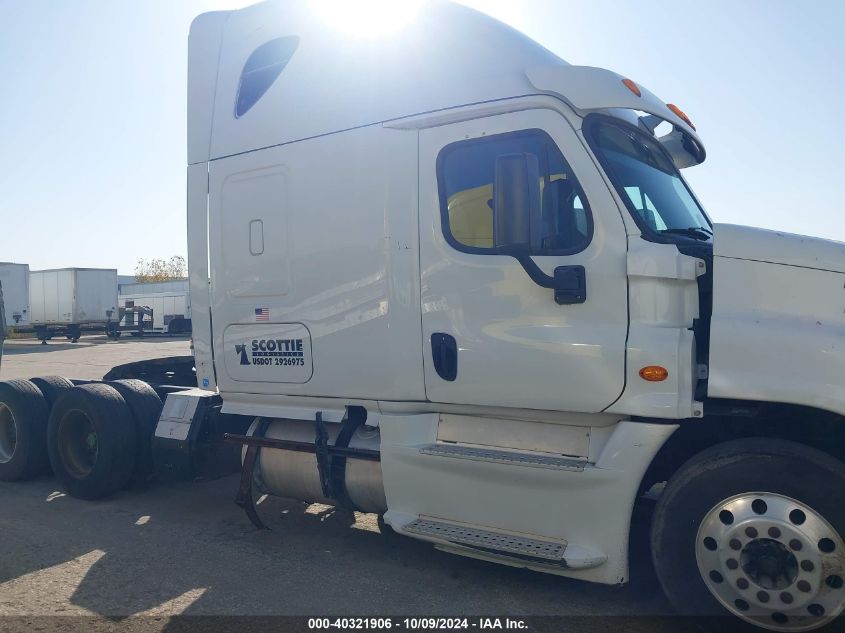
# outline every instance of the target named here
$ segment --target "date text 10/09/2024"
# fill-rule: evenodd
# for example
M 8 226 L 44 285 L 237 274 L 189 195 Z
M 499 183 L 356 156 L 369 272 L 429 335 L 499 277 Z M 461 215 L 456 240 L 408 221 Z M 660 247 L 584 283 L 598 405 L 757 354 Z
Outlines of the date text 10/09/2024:
M 413 617 L 409 618 L 309 618 L 308 623 L 308 630 L 329 630 L 334 629 L 357 630 L 433 630 L 437 631 L 444 630 L 528 630 L 528 625 L 521 619 L 489 617 L 463 618 L 438 618 Z

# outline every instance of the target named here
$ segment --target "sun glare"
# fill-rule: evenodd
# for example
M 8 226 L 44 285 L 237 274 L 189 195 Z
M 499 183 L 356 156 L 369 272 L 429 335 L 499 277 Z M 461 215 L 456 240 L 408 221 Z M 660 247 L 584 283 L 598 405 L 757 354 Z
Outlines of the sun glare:
M 373 37 L 387 35 L 400 29 L 412 21 L 418 13 L 425 0 L 310 0 L 311 9 L 332 28 L 357 37 Z

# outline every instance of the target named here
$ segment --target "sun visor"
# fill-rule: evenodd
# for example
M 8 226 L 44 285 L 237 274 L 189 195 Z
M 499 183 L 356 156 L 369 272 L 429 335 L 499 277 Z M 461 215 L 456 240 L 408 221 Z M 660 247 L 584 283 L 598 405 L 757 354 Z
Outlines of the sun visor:
M 689 121 L 676 114 L 677 108 L 672 108 L 648 90 L 616 73 L 602 68 L 583 66 L 545 66 L 527 69 L 526 75 L 531 84 L 538 90 L 558 96 L 583 115 L 591 112 L 621 109 L 644 112 L 670 123 L 674 127 L 672 132 L 658 139 L 670 153 L 679 168 L 688 167 L 703 162 L 705 156 L 704 145 Z

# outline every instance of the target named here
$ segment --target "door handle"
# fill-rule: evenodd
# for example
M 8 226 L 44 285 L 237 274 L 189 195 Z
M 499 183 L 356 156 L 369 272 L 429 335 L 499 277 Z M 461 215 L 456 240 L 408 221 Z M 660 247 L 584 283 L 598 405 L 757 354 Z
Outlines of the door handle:
M 457 376 L 457 345 L 454 337 L 445 333 L 432 333 L 431 338 L 432 356 L 436 372 L 443 380 L 451 382 L 455 380 Z

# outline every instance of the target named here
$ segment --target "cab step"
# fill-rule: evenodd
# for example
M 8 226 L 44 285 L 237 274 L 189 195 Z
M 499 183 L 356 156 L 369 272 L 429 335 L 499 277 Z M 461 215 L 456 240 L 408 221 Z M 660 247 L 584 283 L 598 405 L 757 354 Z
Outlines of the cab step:
M 496 532 L 426 519 L 417 519 L 404 526 L 403 531 L 436 540 L 488 550 L 498 553 L 505 553 L 560 563 L 564 563 L 565 541 L 550 541 Z
M 582 459 L 535 453 L 528 453 L 463 446 L 454 444 L 434 444 L 420 447 L 420 454 L 452 458 L 549 469 L 572 471 L 583 471 L 587 463 L 586 459 Z

